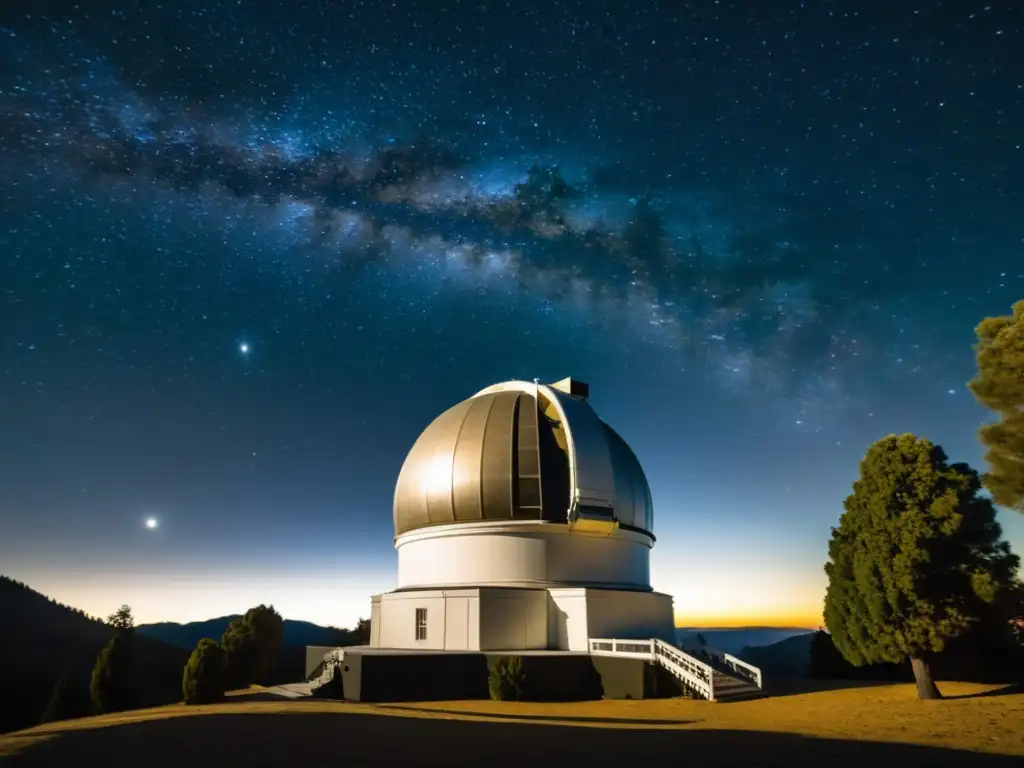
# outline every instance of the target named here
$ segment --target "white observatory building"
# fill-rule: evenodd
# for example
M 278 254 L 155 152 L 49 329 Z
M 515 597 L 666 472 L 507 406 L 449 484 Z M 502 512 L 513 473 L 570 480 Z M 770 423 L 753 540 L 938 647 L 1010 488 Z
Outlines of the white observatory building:
M 416 440 L 401 469 L 394 496 L 395 545 L 398 555 L 397 589 L 372 598 L 370 647 L 376 649 L 447 651 L 551 650 L 588 652 L 588 638 L 657 639 L 675 643 L 672 597 L 651 590 L 649 555 L 655 543 L 651 495 L 643 470 L 629 445 L 590 407 L 588 386 L 569 378 L 548 386 L 515 380 L 488 387 L 439 415 Z

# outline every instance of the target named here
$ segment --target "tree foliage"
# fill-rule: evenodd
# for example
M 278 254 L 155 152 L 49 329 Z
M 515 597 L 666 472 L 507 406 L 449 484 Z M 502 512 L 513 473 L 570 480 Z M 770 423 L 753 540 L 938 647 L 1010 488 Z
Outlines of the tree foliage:
M 999 422 L 981 428 L 980 439 L 988 450 L 986 457 L 990 471 L 983 476 L 983 482 L 998 504 L 1024 512 L 1024 300 L 1013 305 L 1012 315 L 986 318 L 975 328 L 978 341 L 976 348 L 978 375 L 968 384 L 977 400 L 998 414 Z
M 911 660 L 921 697 L 938 696 L 927 665 L 929 656 L 942 651 L 949 640 L 962 634 L 984 614 L 984 608 L 1015 587 L 1019 561 L 1002 539 L 993 504 L 979 494 L 981 486 L 977 473 L 965 464 L 949 464 L 942 449 L 927 440 L 907 434 L 887 437 L 871 446 L 861 464 L 860 475 L 844 505 L 845 510 L 829 544 L 829 561 L 825 567 L 829 582 L 825 599 L 825 622 L 836 648 L 854 665 Z
M 108 616 L 106 623 L 123 632 L 129 632 L 134 629 L 134 618 L 132 614 L 130 606 L 123 604 L 118 610 Z
M 227 680 L 230 687 L 247 687 L 252 684 L 271 682 L 278 654 L 283 642 L 283 619 L 271 606 L 261 605 L 248 610 L 245 615 L 233 621 L 223 635 L 221 644 L 227 656 Z
M 0 733 L 37 725 L 54 696 L 60 677 L 70 670 L 71 678 L 68 693 L 82 708 L 82 714 L 91 714 L 90 689 L 91 676 L 99 654 L 118 631 L 101 618 L 95 618 L 52 599 L 17 581 L 0 576 L 0 636 L 6 662 L 0 661 Z M 182 669 L 192 648 L 183 650 L 139 634 L 135 630 L 131 638 L 131 701 L 134 706 L 158 706 L 180 701 Z
M 100 714 L 121 711 L 132 707 L 132 652 L 130 639 L 118 632 L 109 642 L 98 655 L 92 673 L 90 685 L 90 696 L 94 711 Z
M 360 644 L 367 645 L 370 643 L 371 635 L 371 623 L 370 619 L 360 618 L 357 623 L 355 628 L 353 631 L 353 638 Z
M 55 685 L 49 701 L 40 719 L 40 723 L 46 723 L 75 718 L 84 717 L 90 714 L 90 701 L 83 686 L 71 667 L 67 667 L 63 672 Z
M 223 699 L 225 689 L 227 665 L 227 657 L 223 648 L 209 637 L 200 640 L 190 656 L 183 673 L 182 688 L 185 703 L 191 705 L 214 703 Z

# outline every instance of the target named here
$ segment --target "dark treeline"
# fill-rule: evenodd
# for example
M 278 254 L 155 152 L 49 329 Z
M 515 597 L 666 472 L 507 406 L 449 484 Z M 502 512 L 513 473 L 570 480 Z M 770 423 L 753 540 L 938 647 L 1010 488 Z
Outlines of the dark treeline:
M 52 600 L 18 581 L 0 575 L 0 630 L 4 651 L 0 656 L 0 733 L 37 725 L 47 713 L 47 720 L 91 714 L 90 681 L 98 656 L 120 630 L 110 624 Z M 133 667 L 131 699 L 135 706 L 154 706 L 180 700 L 182 671 L 188 652 L 148 638 L 133 637 Z
M 99 704 L 112 710 L 160 705 L 182 701 L 183 675 L 191 651 L 142 633 L 136 628 L 128 606 L 123 606 L 105 621 L 53 600 L 17 580 L 0 575 L 0 637 L 4 638 L 0 664 L 0 733 L 31 727 L 41 722 L 93 715 Z M 236 665 L 228 684 L 295 682 L 304 678 L 305 646 L 273 642 L 268 655 L 260 656 L 250 670 L 240 671 L 238 658 L 250 658 L 248 629 L 273 611 L 261 605 L 231 623 L 230 633 L 212 638 L 235 649 Z M 365 643 L 369 623 L 363 622 L 354 630 L 323 630 L 338 645 Z

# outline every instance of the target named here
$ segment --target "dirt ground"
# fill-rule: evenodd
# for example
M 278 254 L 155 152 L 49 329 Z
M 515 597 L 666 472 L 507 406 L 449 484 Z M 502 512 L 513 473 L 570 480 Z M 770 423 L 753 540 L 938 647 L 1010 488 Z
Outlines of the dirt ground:
M 686 700 L 608 701 L 567 704 L 452 702 L 406 705 L 362 705 L 312 700 L 274 701 L 272 692 L 257 692 L 209 707 L 174 706 L 55 724 L 0 737 L 0 764 L 16 766 L 121 766 L 195 768 L 202 766 L 513 766 L 576 765 L 625 767 L 655 760 L 698 766 L 867 766 L 1024 766 L 1024 694 L 1006 688 L 946 683 L 944 701 L 919 702 L 910 685 L 870 686 L 824 691 L 795 691 L 768 699 L 728 704 Z

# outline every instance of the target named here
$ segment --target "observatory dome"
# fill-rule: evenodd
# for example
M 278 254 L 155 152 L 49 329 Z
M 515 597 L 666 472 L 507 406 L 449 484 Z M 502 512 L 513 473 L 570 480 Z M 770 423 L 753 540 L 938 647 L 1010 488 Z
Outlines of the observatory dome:
M 472 525 L 483 522 L 516 521 L 549 523 L 579 530 L 611 532 L 618 528 L 645 535 L 653 543 L 653 510 L 648 482 L 635 455 L 626 442 L 598 416 L 589 403 L 589 388 L 581 382 L 565 379 L 549 386 L 514 380 L 492 386 L 444 411 L 417 438 L 400 471 L 394 498 L 395 537 L 431 526 Z

